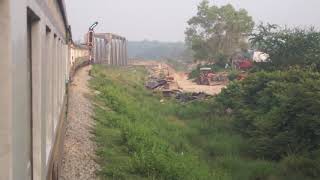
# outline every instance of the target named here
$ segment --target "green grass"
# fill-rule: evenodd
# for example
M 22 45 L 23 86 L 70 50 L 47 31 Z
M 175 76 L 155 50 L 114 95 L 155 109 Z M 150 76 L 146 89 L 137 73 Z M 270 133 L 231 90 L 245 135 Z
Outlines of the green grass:
M 154 94 L 143 87 L 147 71 L 143 67 L 129 68 L 123 68 L 94 66 L 91 73 L 93 77 L 90 82 L 91 89 L 96 92 L 94 98 L 96 127 L 94 132 L 98 146 L 97 152 L 102 169 L 99 173 L 101 179 L 138 179 L 199 180 L 203 179 L 222 180 L 264 180 L 291 179 L 282 173 L 282 167 L 279 163 L 251 158 L 247 151 L 248 144 L 243 137 L 233 132 L 231 128 L 231 119 L 214 100 L 181 104 L 166 98 L 164 103 L 159 101 L 164 98 L 158 94 Z

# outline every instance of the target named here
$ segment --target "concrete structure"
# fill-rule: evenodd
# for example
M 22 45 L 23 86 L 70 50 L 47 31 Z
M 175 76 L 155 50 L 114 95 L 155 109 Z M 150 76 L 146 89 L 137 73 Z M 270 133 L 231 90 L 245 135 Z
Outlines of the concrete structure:
M 59 171 L 59 154 L 61 154 L 61 149 L 60 145 L 63 141 L 63 129 L 64 121 L 67 83 L 69 79 L 69 70 L 74 62 L 70 56 L 76 57 L 75 52 L 69 49 L 71 34 L 67 20 L 64 2 L 63 0 L 0 0 L 0 96 L 0 180 L 32 180 L 57 179 L 57 175 Z
M 94 42 L 93 55 L 94 63 L 111 65 L 115 65 L 124 66 L 128 64 L 127 45 L 127 40 L 123 37 L 114 34 L 108 33 L 95 33 L 94 36 Z
M 72 45 L 71 43 L 69 47 L 70 57 L 70 66 L 68 67 L 72 67 L 75 63 L 78 58 L 80 58 L 85 57 L 89 59 L 89 52 L 87 48 L 82 46 L 76 45 L 72 43 Z

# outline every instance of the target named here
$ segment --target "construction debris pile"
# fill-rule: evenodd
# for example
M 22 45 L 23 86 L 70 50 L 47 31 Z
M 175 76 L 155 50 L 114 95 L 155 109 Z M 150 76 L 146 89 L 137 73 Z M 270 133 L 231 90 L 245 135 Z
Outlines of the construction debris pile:
M 168 87 L 168 83 L 167 81 L 163 79 L 158 79 L 160 80 L 152 79 L 154 80 L 149 80 L 146 84 L 145 86 L 149 89 L 152 89 L 153 90 L 157 88 L 163 88 L 167 89 Z M 164 87 L 165 86 L 167 87 Z
M 174 78 L 172 77 L 170 77 L 170 75 L 168 67 L 165 67 L 161 64 L 157 64 L 155 65 L 150 65 L 150 67 L 148 69 L 150 74 L 148 80 L 145 85 L 148 89 L 155 90 L 169 90 L 170 88 L 170 84 L 173 84 L 174 82 Z
M 176 82 L 174 77 L 170 76 L 169 68 L 165 66 L 160 64 L 157 65 L 153 65 L 148 68 L 150 74 L 146 83 L 145 82 L 145 87 L 156 92 L 160 92 L 165 97 L 170 98 L 174 98 L 180 102 L 184 103 L 187 102 L 195 100 L 204 100 L 213 97 L 202 92 L 196 93 L 187 93 L 180 89 Z

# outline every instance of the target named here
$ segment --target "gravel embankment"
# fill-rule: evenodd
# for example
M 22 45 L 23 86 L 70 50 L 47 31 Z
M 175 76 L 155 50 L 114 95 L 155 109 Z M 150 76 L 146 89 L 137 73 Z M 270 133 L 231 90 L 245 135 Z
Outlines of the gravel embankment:
M 90 78 L 88 74 L 91 67 L 87 66 L 80 69 L 76 74 L 73 82 L 69 91 L 69 103 L 67 127 L 64 148 L 64 155 L 62 164 L 62 170 L 60 178 L 62 180 L 96 180 L 97 178 L 95 173 L 99 168 L 98 164 L 95 161 L 95 155 L 96 145 L 94 141 L 92 141 L 93 135 L 91 132 L 94 124 L 94 120 L 92 118 L 92 109 L 90 101 L 88 98 L 90 91 L 87 84 Z

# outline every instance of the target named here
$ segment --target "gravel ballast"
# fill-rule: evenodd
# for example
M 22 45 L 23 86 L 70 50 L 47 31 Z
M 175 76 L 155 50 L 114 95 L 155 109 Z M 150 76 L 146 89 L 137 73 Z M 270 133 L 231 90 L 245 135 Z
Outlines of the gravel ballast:
M 94 126 L 94 121 L 92 118 L 92 108 L 91 103 L 89 98 L 90 92 L 88 85 L 89 75 L 90 65 L 80 69 L 76 74 L 69 90 L 69 100 L 67 122 L 66 134 L 64 146 L 64 150 L 60 180 L 97 180 L 96 172 L 99 168 L 99 166 L 95 161 L 96 157 L 95 155 L 96 145 L 93 140 L 93 136 L 94 136 L 91 132 Z

